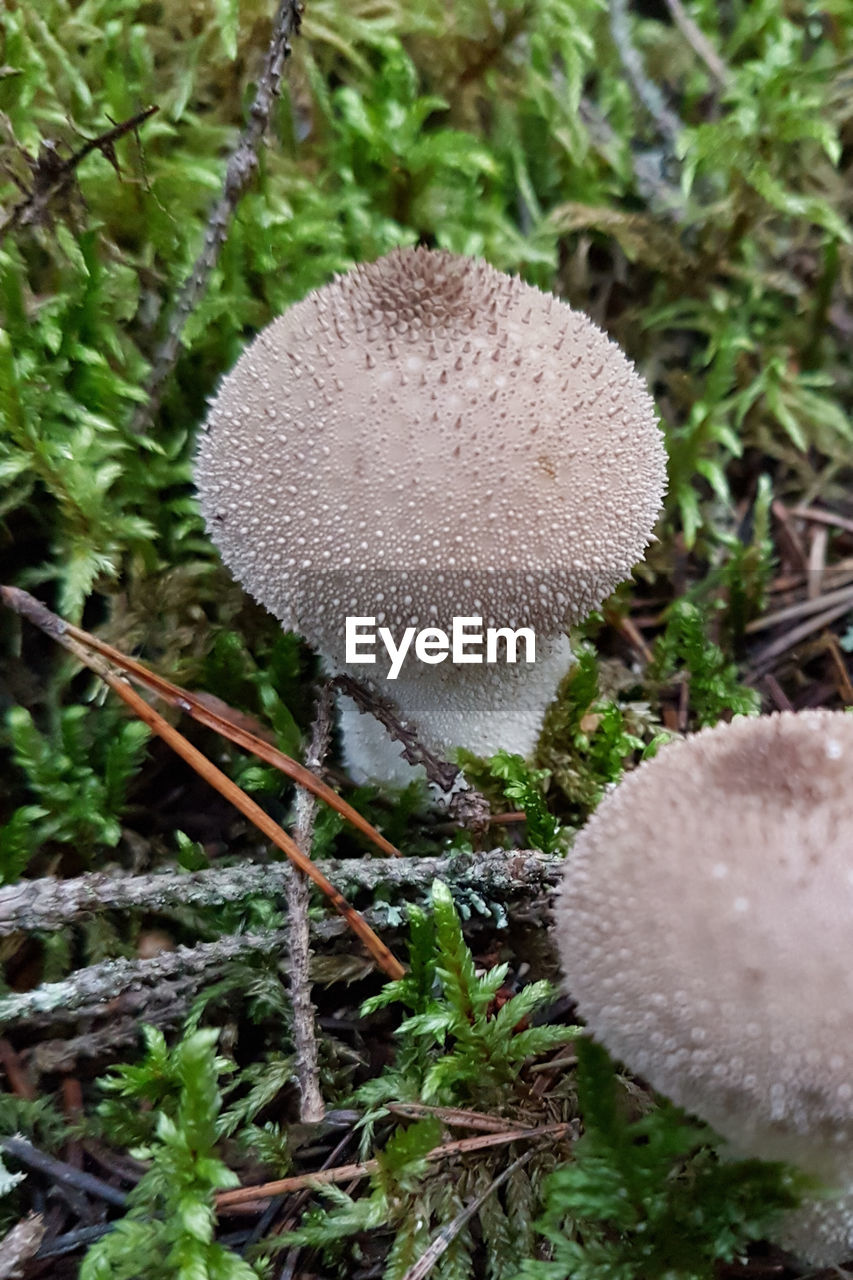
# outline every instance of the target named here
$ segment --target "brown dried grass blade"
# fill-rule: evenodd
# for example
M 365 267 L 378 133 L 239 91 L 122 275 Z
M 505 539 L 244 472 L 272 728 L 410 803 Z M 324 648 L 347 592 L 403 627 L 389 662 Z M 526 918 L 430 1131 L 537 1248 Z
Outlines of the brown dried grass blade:
M 16 588 L 1 587 L 2 595 L 8 606 L 44 630 L 49 630 L 39 619 L 47 615 L 61 625 L 63 634 L 103 657 L 168 703 L 280 771 L 298 785 L 325 802 L 371 841 L 376 847 L 389 856 L 400 857 L 400 852 L 370 823 L 309 769 L 221 713 L 214 710 L 199 696 L 172 683 L 121 651 L 74 625 L 53 615 L 27 593 Z M 50 629 L 49 634 L 59 641 L 59 634 Z
M 361 916 L 298 847 L 289 835 L 258 805 L 157 712 L 120 676 L 115 673 L 100 656 L 90 653 L 84 643 L 72 635 L 68 624 L 27 593 L 16 588 L 0 586 L 0 600 L 14 611 L 32 622 L 71 653 L 84 665 L 95 672 L 124 701 L 126 705 L 202 777 L 242 813 L 317 886 L 364 944 L 380 968 L 392 979 L 404 976 L 405 969 Z

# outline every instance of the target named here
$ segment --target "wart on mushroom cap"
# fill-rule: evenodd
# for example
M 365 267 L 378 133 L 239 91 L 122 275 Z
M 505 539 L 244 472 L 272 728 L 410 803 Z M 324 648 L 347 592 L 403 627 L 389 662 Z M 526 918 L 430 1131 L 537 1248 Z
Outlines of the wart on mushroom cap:
M 532 626 L 561 658 L 545 692 L 534 677 L 535 725 L 498 744 L 526 754 L 571 657 L 560 633 L 594 608 L 628 575 L 649 541 L 665 485 L 665 457 L 651 399 L 628 359 L 590 320 L 552 297 L 481 262 L 439 251 L 403 249 L 352 271 L 306 297 L 259 334 L 221 385 L 198 450 L 197 481 L 208 528 L 227 565 L 259 601 L 318 648 L 332 668 L 344 669 L 344 618 L 369 615 L 399 638 L 406 626 L 450 628 L 453 616 L 481 616 L 484 626 Z M 416 696 L 418 722 L 430 746 L 491 749 L 495 729 L 466 707 L 462 719 L 443 708 L 433 726 L 430 696 Z M 444 665 L 412 672 L 410 681 L 382 685 L 408 716 L 405 683 L 451 694 L 474 685 L 471 666 L 449 672 Z
M 813 1263 L 838 1262 L 853 1255 L 853 808 L 850 785 L 853 762 L 853 715 L 816 710 L 746 719 L 702 731 L 637 768 L 604 800 L 574 845 L 557 909 L 557 938 L 567 985 L 591 1031 L 612 1053 L 664 1094 L 710 1123 L 739 1154 L 793 1163 L 841 1193 L 840 1198 L 810 1200 L 784 1222 L 779 1242 Z

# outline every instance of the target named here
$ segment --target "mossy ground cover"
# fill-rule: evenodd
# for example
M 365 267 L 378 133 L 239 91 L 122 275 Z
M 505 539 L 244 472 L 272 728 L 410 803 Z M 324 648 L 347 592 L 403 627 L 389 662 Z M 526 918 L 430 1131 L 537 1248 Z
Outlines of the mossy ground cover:
M 331 753 L 331 773 L 348 799 L 410 859 L 535 846 L 557 857 L 610 785 L 667 737 L 744 712 L 853 704 L 853 502 L 851 169 L 853 152 L 853 15 L 846 0 L 465 1 L 311 0 L 250 179 L 206 287 L 191 312 L 156 409 L 149 398 L 152 372 L 255 97 L 276 15 L 270 0 L 8 0 L 0 29 L 0 577 L 179 684 L 215 695 L 287 753 L 298 754 L 312 724 L 316 660 L 230 581 L 206 537 L 192 491 L 193 442 L 210 395 L 251 335 L 290 304 L 350 265 L 417 242 L 483 257 L 586 310 L 636 361 L 654 393 L 669 454 L 669 495 L 647 561 L 575 638 L 580 660 L 547 720 L 534 769 L 508 755 L 465 765 L 497 815 L 526 814 L 471 834 L 427 808 L 417 786 L 396 800 L 346 784 Z M 407 909 L 392 886 L 353 887 L 353 898 L 411 964 L 407 977 L 385 989 L 370 965 L 313 905 L 319 1077 L 327 1120 L 300 1121 L 293 1019 L 278 947 L 216 952 L 220 938 L 279 936 L 283 897 L 257 891 L 220 903 L 170 900 L 92 911 L 2 937 L 6 995 L 155 955 L 180 958 L 159 994 L 132 989 L 6 1024 L 1 1128 L 61 1162 L 69 1182 L 12 1158 L 0 1215 L 8 1230 L 32 1207 L 44 1216 L 43 1256 L 25 1263 L 24 1275 L 118 1277 L 417 1276 L 463 1277 L 618 1278 L 795 1275 L 766 1245 L 744 1252 L 796 1190 L 781 1170 L 717 1165 L 707 1135 L 578 1045 L 539 915 L 545 898 L 477 880 L 476 853 L 466 879 L 447 862 L 447 882 Z M 2 612 L 0 880 L 6 888 L 41 877 L 205 871 L 271 858 L 258 835 L 49 638 Z M 187 736 L 285 826 L 292 823 L 293 786 L 203 728 L 181 721 Z M 214 1212 L 214 1190 L 360 1162 L 377 1162 L 321 1195 L 304 1187 L 241 1212 Z M 367 845 L 322 805 L 314 825 L 314 856 L 361 860 Z M 74 1181 L 75 1169 L 131 1193 L 125 1212 Z M 193 970 L 172 947 L 213 947 L 211 964 Z M 492 1143 L 433 1155 L 443 1139 L 466 1143 L 476 1133 Z

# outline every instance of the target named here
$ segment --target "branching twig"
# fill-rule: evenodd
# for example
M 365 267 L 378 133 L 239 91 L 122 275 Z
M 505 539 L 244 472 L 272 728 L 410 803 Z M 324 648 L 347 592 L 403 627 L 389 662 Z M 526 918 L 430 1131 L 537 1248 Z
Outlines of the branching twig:
M 50 878 L 25 881 L 0 889 L 0 937 L 21 931 L 57 929 L 95 911 L 143 909 L 152 913 L 177 905 L 199 907 L 238 901 L 259 893 L 271 898 L 283 893 L 288 869 L 284 863 L 264 865 L 242 863 L 229 868 L 188 873 L 161 873 L 139 876 L 117 876 L 93 872 L 67 881 Z M 346 887 L 348 891 L 372 891 L 381 886 L 414 890 L 425 896 L 434 878 L 444 879 L 457 896 L 471 891 L 482 898 L 508 903 L 549 891 L 556 885 L 564 859 L 524 850 L 495 850 L 475 856 L 459 855 L 452 857 L 415 857 L 399 860 L 320 860 L 316 865 L 327 878 Z
M 82 161 L 98 149 L 118 172 L 114 143 L 129 133 L 134 131 L 160 108 L 153 104 L 91 139 L 65 159 L 60 158 L 55 146 L 43 146 L 37 160 L 27 156 L 34 184 L 22 202 L 12 208 L 0 227 L 0 237 L 18 226 L 38 225 L 46 218 L 50 204 L 70 189 L 75 180 L 76 170 Z
M 223 964 L 233 959 L 281 950 L 286 942 L 285 930 L 229 935 L 210 943 L 202 943 L 192 947 L 181 946 L 146 960 L 113 959 L 80 969 L 62 981 L 44 984 L 30 991 L 0 997 L 0 1023 L 28 1021 L 57 1021 L 74 1015 L 89 1018 L 107 1013 L 106 1004 L 130 990 L 144 1004 L 145 996 L 176 979 L 183 983 L 221 969 Z
M 86 666 L 95 671 L 135 714 L 144 723 L 245 816 L 303 872 L 318 886 L 338 913 L 344 917 L 352 930 L 362 941 L 378 964 L 389 977 L 398 978 L 404 974 L 404 968 L 364 920 L 296 845 L 292 839 L 265 811 L 164 719 L 100 658 L 89 653 L 83 645 L 69 635 L 67 624 L 25 593 L 11 587 L 0 587 L 0 600 L 31 619 Z
M 159 1021 L 163 1005 L 176 1009 L 213 973 L 219 973 L 226 962 L 254 955 L 282 951 L 287 939 L 285 930 L 229 935 L 216 941 L 164 952 L 148 960 L 112 959 L 81 969 L 65 980 L 0 998 L 0 1024 L 25 1022 L 38 1028 L 72 1020 L 83 1022 L 108 1017 L 114 1027 L 120 1019 Z M 495 919 L 526 912 L 538 919 L 545 918 L 549 897 L 563 870 L 563 859 L 530 852 L 495 851 L 478 857 L 462 856 L 454 859 L 414 858 L 399 862 L 357 860 L 322 864 L 368 890 L 384 884 L 412 888 L 425 898 L 434 879 L 439 877 L 449 885 L 458 903 L 479 910 L 494 925 Z M 400 927 L 400 908 L 392 903 L 380 903 L 362 913 L 367 923 L 375 930 Z M 310 920 L 310 936 L 314 943 L 340 937 L 347 927 L 343 919 Z M 196 879 L 190 876 L 142 877 L 144 881 L 173 880 L 173 901 L 200 901 L 178 892 L 178 882 Z M 222 901 L 221 897 L 206 897 L 205 902 Z M 208 872 L 199 875 L 212 876 L 229 874 Z M 490 917 L 488 902 L 496 904 Z
M 284 65 L 291 51 L 290 37 L 299 33 L 302 9 L 301 0 L 281 0 L 273 25 L 273 30 L 263 69 L 259 77 L 247 124 L 228 163 L 222 192 L 210 215 L 201 252 L 180 292 L 169 321 L 166 336 L 156 355 L 147 387 L 148 399 L 135 416 L 132 429 L 141 433 L 158 411 L 164 389 L 177 361 L 184 326 L 206 290 L 237 206 L 258 166 L 258 150 L 280 92 Z
M 300 1118 L 303 1123 L 314 1123 L 322 1120 L 325 1110 L 319 1079 L 319 1063 L 315 1024 L 315 1011 L 311 996 L 309 919 L 310 889 L 308 881 L 295 868 L 291 868 L 286 884 L 288 919 L 289 984 L 292 1004 L 295 1071 L 300 1090 Z M 306 758 L 307 767 L 317 774 L 322 767 L 328 748 L 332 724 L 331 689 L 326 685 L 318 701 Z M 294 836 L 296 843 L 309 857 L 312 846 L 316 806 L 314 795 L 300 788 L 296 794 Z

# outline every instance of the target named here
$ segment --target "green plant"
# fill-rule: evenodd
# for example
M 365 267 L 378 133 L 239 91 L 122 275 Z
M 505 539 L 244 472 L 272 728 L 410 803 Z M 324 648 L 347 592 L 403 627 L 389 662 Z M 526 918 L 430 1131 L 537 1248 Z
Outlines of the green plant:
M 599 660 L 590 644 L 577 647 L 576 661 L 563 684 L 558 698 L 548 710 L 537 754 L 581 819 L 593 811 L 607 786 L 619 780 L 628 761 L 638 755 L 645 756 L 655 752 L 663 736 L 645 704 L 604 696 L 600 689 Z
M 60 710 L 54 732 L 48 735 L 38 730 L 31 714 L 23 707 L 12 707 L 7 716 L 7 728 L 16 767 L 24 774 L 25 784 L 37 803 L 20 806 L 0 831 L 0 882 L 13 882 L 26 867 L 35 850 L 48 843 L 73 846 L 77 855 L 88 860 L 97 848 L 114 847 L 121 837 L 120 817 L 126 805 L 128 786 L 141 767 L 151 731 L 144 724 L 121 717 L 115 709 L 76 705 Z
M 525 812 L 528 839 L 532 847 L 549 854 L 555 852 L 560 843 L 561 829 L 559 821 L 548 811 L 542 789 L 549 777 L 548 770 L 536 770 L 529 767 L 521 756 L 501 751 L 490 758 L 487 763 L 494 778 L 502 782 L 505 798 L 519 806 Z
M 727 712 L 734 714 L 757 714 L 760 707 L 760 697 L 758 693 L 740 683 L 736 665 L 728 660 L 719 646 L 708 638 L 704 615 L 697 605 L 682 598 L 674 602 L 668 610 L 666 629 L 656 642 L 653 661 L 649 669 L 649 678 L 664 683 L 677 676 L 689 682 L 690 709 L 699 726 L 714 724 Z
M 138 1106 L 143 1100 L 157 1109 L 149 1112 L 150 1138 L 137 1152 L 150 1161 L 150 1167 L 130 1194 L 128 1212 L 105 1237 L 90 1248 L 79 1272 L 83 1280 L 257 1280 L 258 1271 L 214 1239 L 213 1191 L 237 1184 L 237 1178 L 217 1155 L 221 1106 L 218 1077 L 230 1064 L 214 1052 L 219 1033 L 212 1029 L 195 1030 L 170 1051 L 161 1033 L 145 1027 L 147 1056 L 139 1066 L 118 1067 L 102 1086 L 125 1101 L 123 1108 L 108 1103 L 103 1116 L 132 1115 L 128 1101 Z
M 478 975 L 448 889 L 438 881 L 432 886 L 432 920 L 416 908 L 411 910 L 410 969 L 404 978 L 386 984 L 381 993 L 365 1002 L 362 1013 L 369 1014 L 398 1003 L 410 1012 L 397 1030 L 398 1048 L 394 1066 L 358 1090 L 356 1100 L 369 1108 L 363 1123 L 366 1142 L 382 1120 L 387 1103 L 413 1101 L 452 1106 L 470 1106 L 506 1115 L 523 1106 L 526 1090 L 517 1091 L 524 1061 L 566 1042 L 575 1031 L 560 1025 L 527 1025 L 553 994 L 547 981 L 532 983 L 501 1003 L 498 997 L 508 973 L 504 964 Z M 322 1248 L 327 1259 L 340 1261 L 344 1242 L 362 1232 L 383 1230 L 390 1235 L 390 1249 L 384 1272 L 386 1280 L 398 1280 L 420 1255 L 433 1232 L 450 1223 L 463 1204 L 463 1191 L 474 1195 L 494 1178 L 495 1164 L 487 1160 L 476 1169 L 453 1174 L 424 1158 L 441 1140 L 441 1125 L 434 1117 L 406 1127 L 398 1127 L 378 1154 L 381 1169 L 371 1180 L 371 1192 L 357 1201 L 339 1190 L 325 1189 L 326 1209 L 312 1211 L 284 1243 L 302 1243 Z M 520 1259 L 530 1235 L 529 1213 L 524 1224 L 524 1206 L 530 1205 L 540 1166 L 517 1171 L 513 1184 L 517 1199 L 506 1211 L 491 1204 L 480 1220 L 495 1248 L 490 1254 L 491 1275 L 505 1278 Z M 453 1248 L 443 1254 L 435 1273 L 446 1280 L 470 1273 L 471 1236 L 467 1229 L 454 1238 Z
M 716 1262 L 740 1257 L 747 1242 L 766 1233 L 781 1212 L 796 1205 L 802 1184 L 785 1166 L 752 1160 L 736 1161 L 719 1160 L 712 1149 L 713 1133 L 664 1101 L 638 1119 L 631 1116 L 625 1095 L 605 1050 L 584 1037 L 577 1042 L 577 1088 L 585 1132 L 574 1148 L 572 1161 L 551 1173 L 543 1186 L 544 1211 L 538 1227 L 548 1243 L 546 1259 L 525 1261 L 516 1280 L 712 1280 Z

